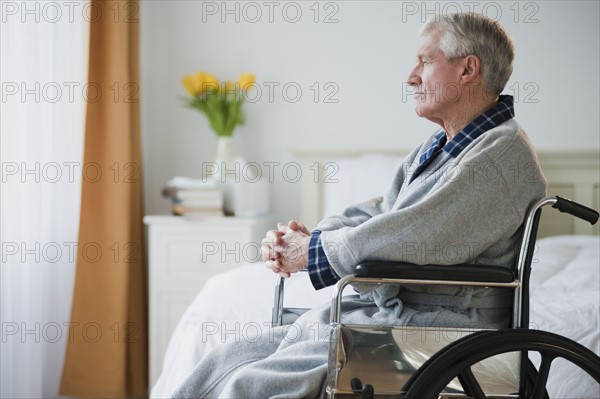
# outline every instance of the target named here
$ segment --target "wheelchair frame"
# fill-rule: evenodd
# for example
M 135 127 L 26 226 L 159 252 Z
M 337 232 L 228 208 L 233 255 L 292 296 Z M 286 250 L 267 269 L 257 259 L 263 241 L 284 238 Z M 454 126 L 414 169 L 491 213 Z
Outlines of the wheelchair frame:
M 341 307 L 343 290 L 350 284 L 357 283 L 378 284 L 476 286 L 514 289 L 514 296 L 511 328 L 493 331 L 485 330 L 473 333 L 449 344 L 425 362 L 410 378 L 403 387 L 399 387 L 397 396 L 409 399 L 437 397 L 454 377 L 458 378 L 467 397 L 486 398 L 485 394 L 473 374 L 471 366 L 484 359 L 502 353 L 521 351 L 520 377 L 518 397 L 544 397 L 546 384 L 552 360 L 556 357 L 565 358 L 586 371 L 600 384 L 600 358 L 590 350 L 566 338 L 542 331 L 528 330 L 529 318 L 529 277 L 541 211 L 543 207 L 550 206 L 594 224 L 598 221 L 598 212 L 582 205 L 558 196 L 544 197 L 531 207 L 523 226 L 522 238 L 515 270 L 497 266 L 467 264 L 450 266 L 432 265 L 417 265 L 399 262 L 366 262 L 357 266 L 355 275 L 344 276 L 336 285 L 332 299 L 330 323 L 334 332 L 341 327 Z M 281 325 L 283 319 L 284 277 L 277 280 L 272 321 L 273 325 Z M 527 363 L 528 345 L 542 354 L 542 362 L 539 373 Z M 351 382 L 353 392 L 365 398 L 373 397 L 374 389 L 371 385 L 362 386 L 362 382 L 356 379 Z M 327 396 L 334 397 L 337 393 L 328 388 Z M 493 348 L 488 351 L 486 344 Z

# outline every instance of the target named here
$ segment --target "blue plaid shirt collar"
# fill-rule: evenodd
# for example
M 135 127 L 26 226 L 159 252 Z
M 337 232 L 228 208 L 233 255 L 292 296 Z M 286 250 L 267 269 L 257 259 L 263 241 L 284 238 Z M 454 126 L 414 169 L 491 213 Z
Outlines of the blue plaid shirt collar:
M 447 143 L 443 146 L 442 150 L 454 158 L 458 156 L 462 151 L 466 147 L 484 133 L 489 130 L 515 117 L 513 96 L 507 95 L 501 95 L 499 98 L 496 106 L 481 114 L 459 132 Z M 441 143 L 446 141 L 445 135 L 445 131 L 441 130 L 435 137 L 432 147 L 438 147 Z

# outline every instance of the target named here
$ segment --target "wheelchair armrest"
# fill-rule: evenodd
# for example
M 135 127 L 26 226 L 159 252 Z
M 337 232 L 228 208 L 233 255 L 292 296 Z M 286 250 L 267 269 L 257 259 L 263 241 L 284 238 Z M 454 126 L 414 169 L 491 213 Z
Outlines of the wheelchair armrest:
M 422 280 L 457 281 L 470 281 L 497 283 L 512 283 L 515 279 L 514 272 L 506 267 L 498 266 L 474 264 L 444 265 L 418 265 L 401 262 L 393 262 L 369 261 L 358 265 L 355 270 L 356 277 Z

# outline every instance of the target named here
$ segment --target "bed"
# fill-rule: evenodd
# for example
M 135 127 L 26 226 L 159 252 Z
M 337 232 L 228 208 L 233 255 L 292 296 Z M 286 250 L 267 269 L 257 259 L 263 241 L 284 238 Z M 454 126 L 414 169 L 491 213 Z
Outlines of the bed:
M 553 212 L 552 217 L 542 218 L 531 278 L 531 328 L 554 332 L 572 339 L 600 354 L 600 241 L 597 226 L 592 227 L 569 216 Z M 243 265 L 211 278 L 184 313 L 171 338 L 165 355 L 162 373 L 150 392 L 153 398 L 168 398 L 191 371 L 199 360 L 217 345 L 226 340 L 242 340 L 248 338 L 261 326 L 270 323 L 275 276 L 260 263 Z M 387 185 L 397 166 L 402 162 L 404 152 L 374 151 L 346 151 L 330 152 L 302 150 L 293 152 L 299 163 L 307 170 L 317 163 L 321 169 L 320 179 L 307 179 L 302 181 L 300 219 L 312 227 L 325 215 L 338 213 L 347 204 L 380 194 Z M 600 208 L 598 154 L 591 152 L 578 153 L 540 153 L 539 158 L 549 183 L 549 193 L 567 197 L 596 209 Z M 563 363 L 554 365 L 548 387 L 551 398 L 600 398 L 600 388 L 590 377 Z M 286 282 L 285 307 L 314 307 L 330 301 L 332 288 L 314 291 L 306 275 L 298 274 Z M 362 185 L 352 184 L 360 180 Z

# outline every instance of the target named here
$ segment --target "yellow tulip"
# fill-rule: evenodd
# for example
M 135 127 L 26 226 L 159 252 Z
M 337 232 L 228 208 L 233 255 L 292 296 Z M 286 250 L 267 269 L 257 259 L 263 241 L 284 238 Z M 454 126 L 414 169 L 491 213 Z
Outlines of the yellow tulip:
M 206 79 L 206 73 L 203 71 L 199 71 L 194 77 L 194 87 L 197 93 L 200 94 L 204 92 L 204 83 Z
M 196 90 L 195 80 L 194 76 L 187 75 L 182 79 L 182 83 L 185 89 L 188 93 L 190 96 L 195 97 L 198 93 Z
M 245 91 L 249 90 L 251 86 L 255 83 L 255 75 L 251 73 L 243 73 L 242 75 L 241 73 L 239 80 L 240 90 Z
M 187 92 L 193 97 L 197 96 L 203 93 L 205 89 L 206 74 L 202 70 L 194 75 L 187 75 L 184 77 L 182 82 Z
M 215 92 L 219 90 L 219 87 L 220 83 L 218 80 L 215 76 L 211 74 L 205 73 L 204 75 L 204 79 L 202 87 L 203 88 L 203 92 L 207 92 L 210 91 Z
M 231 93 L 235 91 L 236 89 L 236 84 L 232 81 L 227 81 L 225 84 L 225 92 L 227 93 Z

